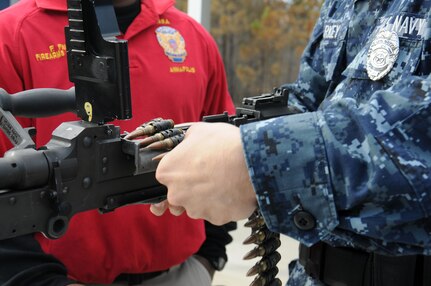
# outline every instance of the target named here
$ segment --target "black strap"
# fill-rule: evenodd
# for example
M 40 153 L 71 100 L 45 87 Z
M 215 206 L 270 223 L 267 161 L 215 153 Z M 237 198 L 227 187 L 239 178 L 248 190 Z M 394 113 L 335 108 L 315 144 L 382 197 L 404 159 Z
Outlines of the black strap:
M 318 280 L 322 280 L 323 260 L 322 256 L 324 255 L 324 244 L 320 242 L 309 248 L 302 244 L 300 244 L 299 249 L 299 261 L 304 268 L 307 274 L 313 278 Z
M 431 285 L 431 257 L 419 255 L 397 256 L 388 256 L 375 253 L 370 253 L 352 248 L 338 247 L 332 247 L 325 243 L 320 242 L 310 247 L 300 244 L 299 260 L 308 275 L 328 285 L 369 286 L 403 286 L 407 285 L 416 286 L 427 286 Z
M 421 283 L 419 281 L 415 281 L 417 271 L 422 272 L 422 266 L 419 262 L 423 257 L 414 255 L 404 256 L 387 256 L 375 254 L 373 263 L 374 267 L 373 271 L 374 275 L 374 285 L 383 286 L 406 285 L 412 285 L 421 286 Z

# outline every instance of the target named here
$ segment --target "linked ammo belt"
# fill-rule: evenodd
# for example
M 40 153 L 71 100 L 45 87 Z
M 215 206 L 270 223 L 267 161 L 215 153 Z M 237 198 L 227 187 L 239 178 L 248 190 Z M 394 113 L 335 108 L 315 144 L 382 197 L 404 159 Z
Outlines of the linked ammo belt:
M 136 285 L 140 284 L 145 281 L 156 277 L 168 271 L 169 270 L 165 270 L 161 271 L 151 272 L 139 274 L 130 274 L 126 273 L 124 274 L 120 274 L 115 280 L 115 282 L 126 283 L 129 285 Z
M 402 256 L 388 256 L 375 253 L 370 253 L 352 248 L 336 247 L 332 247 L 325 243 L 320 242 L 308 248 L 300 243 L 299 256 L 299 261 L 304 267 L 307 274 L 327 285 L 334 286 L 431 286 L 431 256 L 416 255 Z

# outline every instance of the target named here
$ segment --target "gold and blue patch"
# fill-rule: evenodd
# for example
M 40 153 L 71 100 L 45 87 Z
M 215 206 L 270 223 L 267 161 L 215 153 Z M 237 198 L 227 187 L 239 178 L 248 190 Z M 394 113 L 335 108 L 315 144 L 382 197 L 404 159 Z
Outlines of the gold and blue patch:
M 187 52 L 185 46 L 185 41 L 181 34 L 175 29 L 171 27 L 166 26 L 162 26 L 156 29 L 157 39 L 160 45 L 164 50 L 165 55 L 174 63 L 182 63 L 186 60 Z

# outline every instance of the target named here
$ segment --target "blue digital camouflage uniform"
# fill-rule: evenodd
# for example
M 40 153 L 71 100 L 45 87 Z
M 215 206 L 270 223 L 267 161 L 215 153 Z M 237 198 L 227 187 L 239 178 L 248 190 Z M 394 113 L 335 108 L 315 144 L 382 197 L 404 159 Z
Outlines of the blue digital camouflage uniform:
M 7 0 L 0 0 L 0 10 L 5 8 L 9 6 L 10 4 L 9 2 L 11 1 Z
M 298 81 L 284 86 L 290 91 L 290 104 L 298 106 L 306 112 L 241 126 L 241 131 L 246 159 L 261 210 L 270 229 L 289 236 L 309 246 L 321 240 L 334 246 L 345 246 L 392 255 L 415 254 L 431 255 L 431 92 L 431 21 L 430 16 L 431 0 L 328 0 L 323 5 L 320 16 L 302 58 Z M 376 35 L 381 30 L 395 31 L 399 38 L 399 55 L 389 73 L 380 80 L 372 81 L 367 74 L 367 54 Z M 306 276 L 301 265 L 296 262 L 290 274 L 289 285 L 322 285 Z M 309 230 L 302 230 L 295 225 L 294 216 L 300 211 L 309 212 L 314 218 L 317 226 Z

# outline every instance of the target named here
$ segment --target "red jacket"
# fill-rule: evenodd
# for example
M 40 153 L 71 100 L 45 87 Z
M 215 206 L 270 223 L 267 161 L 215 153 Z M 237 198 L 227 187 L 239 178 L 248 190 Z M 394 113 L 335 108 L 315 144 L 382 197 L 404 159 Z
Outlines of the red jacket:
M 133 120 L 114 122 L 124 131 L 131 131 L 139 124 L 156 117 L 172 118 L 176 123 L 201 120 L 202 115 L 220 113 L 226 110 L 231 113 L 234 109 L 227 88 L 223 64 L 214 41 L 202 27 L 189 17 L 175 8 L 173 0 L 142 0 L 141 12 L 130 26 L 123 38 L 128 40 Z M 162 270 L 182 262 L 198 250 L 205 236 L 202 221 L 192 220 L 185 215 L 178 217 L 167 214 L 158 218 L 149 212 L 148 206 L 127 206 L 102 216 L 96 211 L 81 213 L 73 217 L 66 235 L 58 240 L 49 240 L 40 235 L 35 235 L 45 253 L 52 254 L 66 265 L 69 277 L 85 283 L 111 283 L 119 273 L 141 273 Z M 64 33 L 64 28 L 67 24 L 66 0 L 22 0 L 10 8 L 0 12 L 0 87 L 11 93 L 27 89 L 47 87 L 67 89 L 72 85 L 68 79 Z M 78 120 L 72 113 L 43 119 L 21 119 L 23 125 L 37 127 L 36 145 L 41 146 L 48 141 L 53 130 L 63 121 Z M 0 139 L 0 156 L 11 146 L 2 133 Z M 174 43 L 169 44 L 166 31 L 173 35 Z

